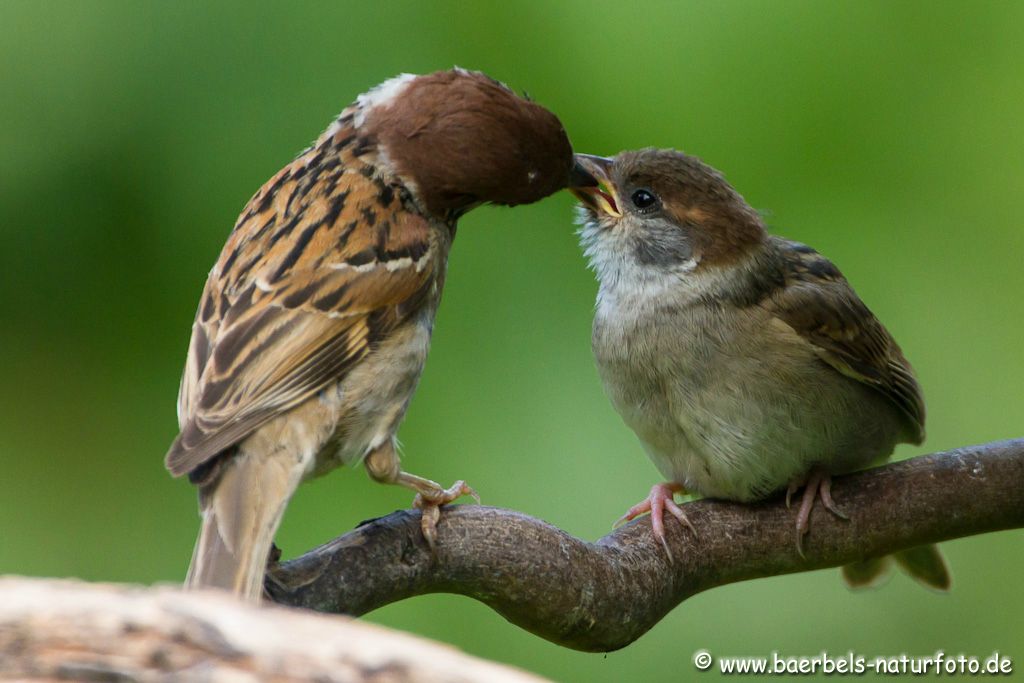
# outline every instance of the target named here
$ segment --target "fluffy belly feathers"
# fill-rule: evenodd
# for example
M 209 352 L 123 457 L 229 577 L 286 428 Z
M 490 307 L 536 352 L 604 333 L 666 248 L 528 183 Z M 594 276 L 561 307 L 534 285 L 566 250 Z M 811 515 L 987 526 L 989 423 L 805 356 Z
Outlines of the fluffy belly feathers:
M 672 350 L 653 344 L 643 348 L 622 343 L 623 333 L 606 327 L 600 320 L 595 325 L 594 347 L 602 380 L 611 400 L 663 476 L 700 495 L 742 501 L 758 500 L 785 486 L 816 465 L 834 474 L 864 467 L 880 457 L 888 457 L 895 444 L 892 416 L 880 394 L 825 367 L 809 350 L 760 334 L 756 346 L 742 329 L 724 329 L 708 319 L 697 321 L 683 317 L 677 324 L 696 331 L 682 341 L 675 337 Z M 802 359 L 788 357 L 795 353 L 806 354 Z M 797 392 L 785 387 L 801 387 Z

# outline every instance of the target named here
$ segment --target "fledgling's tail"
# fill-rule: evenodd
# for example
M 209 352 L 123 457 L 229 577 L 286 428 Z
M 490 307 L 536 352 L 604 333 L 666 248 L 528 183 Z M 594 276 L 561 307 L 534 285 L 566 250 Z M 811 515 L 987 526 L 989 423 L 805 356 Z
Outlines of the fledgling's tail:
M 946 593 L 951 587 L 951 578 L 947 563 L 938 547 L 932 544 L 919 546 L 879 558 L 874 558 L 842 567 L 842 575 L 849 587 L 855 589 L 865 588 L 879 585 L 887 575 L 893 561 L 909 576 L 928 588 Z
M 302 468 L 288 458 L 261 457 L 241 451 L 228 457 L 214 481 L 199 488 L 202 523 L 185 584 L 190 589 L 214 587 L 230 591 L 248 601 L 258 603 L 262 597 L 265 571 L 271 546 L 288 501 L 301 480 Z

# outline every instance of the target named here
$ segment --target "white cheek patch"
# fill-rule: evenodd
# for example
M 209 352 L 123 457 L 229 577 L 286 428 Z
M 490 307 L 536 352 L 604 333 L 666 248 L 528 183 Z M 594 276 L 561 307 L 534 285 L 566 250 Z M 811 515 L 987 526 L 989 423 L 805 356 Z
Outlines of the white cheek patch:
M 578 233 L 585 255 L 600 284 L 597 305 L 599 313 L 615 309 L 642 309 L 652 304 L 670 299 L 683 303 L 694 300 L 716 289 L 720 284 L 715 274 L 695 273 L 700 262 L 699 255 L 669 265 L 645 264 L 636 259 L 635 246 L 628 238 L 623 225 L 616 225 L 595 217 L 591 211 L 581 206 L 577 212 L 577 223 L 581 226 Z
M 367 112 L 376 107 L 390 105 L 417 76 L 413 74 L 403 73 L 384 82 L 367 92 L 357 97 L 357 103 L 358 107 L 353 119 L 353 123 L 357 128 L 363 125 Z

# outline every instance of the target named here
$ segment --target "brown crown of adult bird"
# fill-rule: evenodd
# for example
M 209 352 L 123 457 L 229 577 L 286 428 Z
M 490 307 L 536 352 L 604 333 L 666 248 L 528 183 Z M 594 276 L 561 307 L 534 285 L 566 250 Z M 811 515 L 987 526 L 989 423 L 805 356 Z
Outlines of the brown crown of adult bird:
M 925 406 L 914 372 L 894 340 L 832 263 L 809 247 L 767 234 L 761 218 L 718 172 L 694 158 L 672 150 L 649 149 L 622 153 L 613 159 L 577 155 L 602 186 L 573 190 L 583 200 L 581 239 L 600 283 L 592 341 L 599 372 L 610 399 L 668 482 L 654 487 L 647 500 L 628 510 L 624 520 L 651 511 L 653 531 L 664 544 L 663 511 L 690 525 L 672 495 L 682 491 L 741 502 L 760 500 L 781 489 L 805 488 L 796 523 L 796 549 L 808 531 L 811 508 L 819 495 L 825 508 L 841 516 L 829 493 L 830 475 L 858 469 L 888 457 L 898 442 L 921 443 L 924 437 Z M 928 546 L 896 554 L 896 559 L 918 579 L 935 588 L 948 588 L 949 576 L 938 549 Z M 867 585 L 881 576 L 885 561 L 874 560 L 843 569 L 850 585 Z
M 575 165 L 570 144 L 558 117 L 483 74 L 458 69 L 421 76 L 399 75 L 356 99 L 312 145 L 266 183 L 247 204 L 208 279 L 197 311 L 178 401 L 179 433 L 165 459 L 173 476 L 187 474 L 199 489 L 202 525 L 187 578 L 188 587 L 219 587 L 258 602 L 269 551 L 287 503 L 300 482 L 344 464 L 364 463 L 372 478 L 412 489 L 423 512 L 423 534 L 432 545 L 440 506 L 472 491 L 462 481 L 449 488 L 401 470 L 394 438 L 423 369 L 458 217 L 479 204 L 519 205 L 536 201 L 568 185 Z

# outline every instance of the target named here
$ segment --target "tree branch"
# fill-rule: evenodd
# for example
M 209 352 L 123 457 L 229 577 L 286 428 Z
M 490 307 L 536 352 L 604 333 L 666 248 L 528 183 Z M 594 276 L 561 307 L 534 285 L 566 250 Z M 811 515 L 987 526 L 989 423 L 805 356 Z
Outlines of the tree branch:
M 418 512 L 402 511 L 371 521 L 298 558 L 273 568 L 267 587 L 276 602 L 327 612 L 359 615 L 392 602 L 423 594 L 443 592 L 465 595 L 485 603 L 517 625 L 552 642 L 583 651 L 608 651 L 627 646 L 686 598 L 709 588 L 756 578 L 833 567 L 927 543 L 1024 526 L 1024 438 L 933 454 L 834 479 L 832 496 L 851 519 L 845 522 L 815 506 L 803 559 L 795 550 L 794 515 L 779 498 L 752 506 L 705 499 L 684 506 L 699 535 L 695 537 L 669 517 L 667 524 L 672 563 L 652 535 L 648 518 L 638 520 L 590 544 L 547 524 L 517 512 L 473 505 L 447 507 L 441 518 L 436 555 L 432 555 L 421 537 Z

